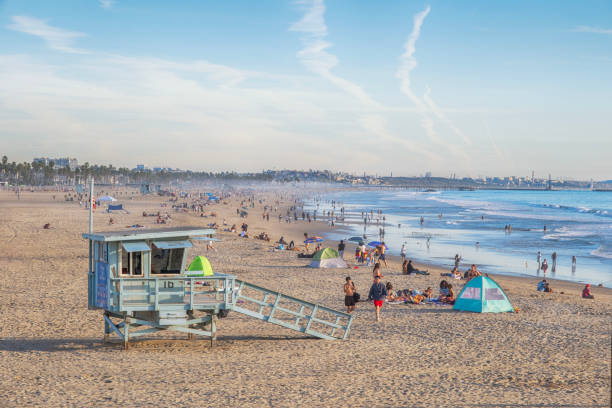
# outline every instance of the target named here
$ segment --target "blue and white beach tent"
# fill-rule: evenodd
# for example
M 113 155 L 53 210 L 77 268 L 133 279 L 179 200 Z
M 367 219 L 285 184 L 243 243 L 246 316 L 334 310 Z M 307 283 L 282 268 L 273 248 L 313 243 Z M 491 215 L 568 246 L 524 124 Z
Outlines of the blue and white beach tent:
M 464 287 L 455 302 L 453 309 L 458 310 L 485 313 L 489 313 L 512 312 L 514 309 L 501 287 L 491 278 L 484 276 L 480 276 L 470 280 Z

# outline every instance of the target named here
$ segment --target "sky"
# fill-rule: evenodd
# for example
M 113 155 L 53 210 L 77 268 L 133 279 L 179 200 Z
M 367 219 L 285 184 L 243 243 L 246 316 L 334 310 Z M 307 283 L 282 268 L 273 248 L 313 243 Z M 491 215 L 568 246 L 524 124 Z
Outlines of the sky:
M 612 2 L 608 1 L 374 1 L 322 0 L 286 1 L 134 1 L 120 0 L 36 1 L 0 0 L 0 153 L 15 161 L 31 161 L 33 157 L 76 157 L 82 162 L 132 167 L 139 165 L 209 171 L 260 171 L 264 169 L 317 169 L 410 177 L 430 172 L 436 176 L 529 175 L 578 179 L 612 179 Z

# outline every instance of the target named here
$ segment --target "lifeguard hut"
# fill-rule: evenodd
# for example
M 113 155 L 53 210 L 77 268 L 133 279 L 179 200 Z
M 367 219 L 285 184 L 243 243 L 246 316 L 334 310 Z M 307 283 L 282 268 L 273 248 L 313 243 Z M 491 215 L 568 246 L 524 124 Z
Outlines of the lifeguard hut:
M 324 339 L 346 339 L 354 316 L 236 279 L 236 275 L 215 273 L 209 276 L 186 270 L 189 249 L 193 246 L 192 241 L 212 236 L 216 230 L 193 227 L 164 229 L 97 232 L 82 234 L 89 242 L 88 309 L 102 309 L 104 318 L 104 338 L 107 342 L 112 334 L 116 334 L 127 349 L 131 339 L 161 331 L 174 331 L 188 334 L 191 339 L 196 335 L 209 337 L 212 345 L 216 337 L 218 318 L 226 316 L 232 310 L 251 317 Z

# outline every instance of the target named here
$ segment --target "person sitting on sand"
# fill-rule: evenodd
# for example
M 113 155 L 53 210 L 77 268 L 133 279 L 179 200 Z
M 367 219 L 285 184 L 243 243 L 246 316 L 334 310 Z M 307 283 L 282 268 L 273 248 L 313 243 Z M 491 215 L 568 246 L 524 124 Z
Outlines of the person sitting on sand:
M 438 300 L 444 303 L 450 304 L 454 304 L 456 299 L 455 294 L 453 290 L 452 284 L 448 284 L 447 288 L 447 295 L 443 296 L 440 296 Z
M 433 294 L 433 291 L 431 287 L 427 287 L 427 288 L 424 292 L 423 290 L 423 294 L 426 298 L 430 300 Z
M 537 291 L 543 292 L 545 291 L 546 283 L 547 285 L 546 279 L 544 279 L 538 283 L 537 287 Z
M 413 274 L 429 275 L 428 271 L 426 270 L 419 270 L 415 268 L 414 267 L 412 264 L 412 260 L 409 260 L 407 266 L 407 273 L 410 274 L 415 273 Z
M 403 263 L 402 264 L 402 274 L 407 275 L 408 273 L 407 267 L 408 263 L 408 261 L 404 259 Z
M 51 229 L 51 227 L 50 223 L 46 223 L 45 225 L 44 223 L 43 229 L 47 229 L 45 230 Z
M 482 275 L 480 271 L 478 271 L 475 264 L 473 264 L 472 263 L 471 268 L 467 273 L 467 279 L 468 281 L 474 278 Z
M 393 286 L 391 282 L 387 282 L 385 286 L 387 290 L 387 295 L 386 299 L 388 302 L 393 301 L 399 300 L 398 296 L 394 295 L 393 292 Z
M 553 291 L 548 282 L 545 283 L 544 292 L 550 293 L 554 292 Z
M 285 241 L 283 236 L 281 236 L 281 237 L 278 241 L 277 243 L 280 244 L 287 245 L 286 241 Z
M 582 292 L 582 298 L 589 299 L 594 299 L 594 297 L 591 293 L 590 288 L 590 284 L 586 284 Z
M 443 297 L 447 296 L 449 292 L 448 289 L 449 284 L 448 283 L 446 280 L 442 280 L 440 283 L 439 288 L 440 298 Z
M 295 248 L 295 244 L 293 240 L 291 241 L 290 242 L 288 246 L 288 250 L 293 250 Z

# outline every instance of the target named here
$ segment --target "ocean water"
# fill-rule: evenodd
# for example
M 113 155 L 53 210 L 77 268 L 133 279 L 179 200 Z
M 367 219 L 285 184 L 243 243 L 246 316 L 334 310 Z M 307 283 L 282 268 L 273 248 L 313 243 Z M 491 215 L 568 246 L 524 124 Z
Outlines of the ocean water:
M 543 276 L 538 268 L 537 255 L 539 250 L 548 263 L 547 277 L 596 284 L 612 287 L 612 193 L 585 191 L 517 191 L 503 190 L 416 192 L 400 190 L 374 190 L 370 191 L 342 191 L 316 197 L 305 204 L 305 209 L 310 212 L 317 211 L 318 218 L 325 219 L 324 214 L 333 210 L 336 216 L 340 216 L 340 208 L 345 207 L 345 221 L 336 224 L 350 226 L 353 235 L 360 236 L 365 233 L 368 240 L 379 240 L 380 229 L 384 229 L 384 240 L 393 254 L 399 254 L 402 243 L 406 244 L 408 255 L 411 259 L 452 268 L 455 254 L 462 256 L 461 270 L 465 270 L 474 262 L 483 272 L 537 276 Z M 373 218 L 364 226 L 362 212 L 371 213 Z M 557 255 L 556 266 L 553 271 L 551 255 L 555 251 Z M 330 239 L 346 238 L 345 234 L 331 234 Z M 572 268 L 572 255 L 577 257 L 576 267 Z M 505 230 L 506 224 L 511 226 L 510 233 Z

